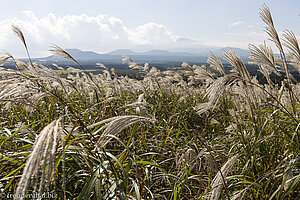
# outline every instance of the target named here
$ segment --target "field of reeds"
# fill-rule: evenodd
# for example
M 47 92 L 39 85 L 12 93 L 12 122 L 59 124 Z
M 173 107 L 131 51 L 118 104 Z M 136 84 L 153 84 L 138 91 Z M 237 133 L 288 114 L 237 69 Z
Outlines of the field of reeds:
M 266 24 L 266 32 L 278 51 L 280 56 L 274 55 L 273 50 L 265 43 L 258 46 L 249 44 L 250 58 L 267 80 L 267 84 L 263 84 L 250 75 L 240 57 L 233 51 L 224 52 L 223 58 L 232 65 L 232 72 L 226 73 L 219 58 L 212 53 L 208 59 L 209 67 L 193 65 L 185 62 L 181 66 L 189 80 L 183 79 L 183 74 L 176 71 L 161 71 L 147 64 L 139 64 L 126 57 L 122 60 L 128 63 L 130 68 L 139 70 L 145 75 L 139 80 L 119 75 L 113 70 L 109 70 L 102 64 L 97 64 L 105 70 L 102 74 L 95 75 L 84 70 L 74 58 L 56 45 L 50 50 L 53 54 L 73 60 L 79 69 L 69 68 L 67 77 L 60 77 L 61 67 L 57 66 L 58 70 L 53 70 L 38 63 L 30 63 L 26 64 L 7 53 L 0 59 L 3 64 L 8 58 L 13 60 L 18 71 L 0 68 L 0 192 L 6 194 L 15 194 L 17 199 L 23 194 L 50 192 L 57 195 L 57 199 L 226 199 L 300 199 L 300 140 L 299 136 L 300 118 L 300 84 L 290 73 L 289 68 L 293 67 L 300 73 L 300 51 L 296 37 L 291 31 L 285 31 L 281 37 L 275 28 L 268 7 L 263 6 L 259 15 Z M 30 55 L 23 32 L 14 25 L 13 30 L 23 43 L 30 60 Z M 270 76 L 271 72 L 284 79 L 280 84 L 274 83 Z

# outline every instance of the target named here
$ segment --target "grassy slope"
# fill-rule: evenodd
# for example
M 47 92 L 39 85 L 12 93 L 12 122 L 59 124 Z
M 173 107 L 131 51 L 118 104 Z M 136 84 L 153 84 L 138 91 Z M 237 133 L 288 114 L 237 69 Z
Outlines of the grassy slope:
M 110 199 L 116 197 L 123 199 L 207 199 L 271 199 L 295 199 L 299 198 L 300 166 L 299 123 L 300 119 L 299 84 L 292 84 L 287 73 L 282 87 L 272 83 L 262 85 L 254 78 L 249 76 L 242 63 L 233 52 L 226 52 L 225 57 L 236 71 L 232 74 L 223 74 L 222 67 L 211 57 L 211 66 L 221 73 L 214 74 L 204 67 L 185 65 L 189 70 L 184 72 L 186 80 L 179 73 L 170 71 L 161 72 L 154 68 L 146 69 L 138 65 L 129 64 L 147 72 L 144 78 L 139 80 L 120 77 L 107 70 L 103 74 L 93 75 L 83 70 L 68 74 L 67 79 L 61 77 L 57 72 L 37 64 L 33 65 L 21 65 L 25 70 L 19 71 L 0 69 L 0 80 L 0 107 L 1 132 L 0 141 L 0 181 L 3 192 L 18 194 L 49 191 L 58 194 L 60 199 Z M 65 52 L 56 48 L 62 56 L 71 57 Z M 21 67 L 20 63 L 16 62 L 17 67 Z

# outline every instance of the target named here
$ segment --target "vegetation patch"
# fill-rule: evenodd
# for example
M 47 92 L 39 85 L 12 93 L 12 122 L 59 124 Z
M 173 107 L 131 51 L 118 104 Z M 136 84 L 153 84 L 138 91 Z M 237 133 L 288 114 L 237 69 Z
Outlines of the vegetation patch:
M 31 62 L 25 38 L 21 30 L 14 25 L 13 30 L 22 41 L 28 54 L 29 63 L 25 64 L 7 53 L 1 58 L 0 63 L 12 58 L 17 70 L 0 68 L 0 193 L 17 195 L 49 192 L 57 195 L 57 199 L 232 199 L 298 199 L 300 195 L 300 161 L 299 129 L 300 125 L 300 85 L 290 72 L 289 65 L 300 73 L 300 51 L 296 37 L 291 31 L 285 31 L 280 39 L 273 23 L 268 7 L 263 6 L 259 15 L 266 24 L 266 32 L 280 53 L 279 57 L 265 44 L 257 46 L 250 45 L 250 58 L 259 69 L 265 79 L 265 83 L 260 82 L 250 74 L 240 57 L 232 50 L 225 52 L 222 58 L 228 62 L 232 70 L 226 70 L 218 57 L 211 53 L 208 59 L 209 67 L 194 65 L 184 62 L 180 71 L 176 70 L 161 71 L 147 64 L 139 64 L 127 57 L 123 59 L 138 77 L 129 77 L 98 63 L 102 69 L 100 74 L 85 70 L 72 56 L 58 46 L 54 46 L 51 50 L 53 54 L 67 58 L 77 64 L 79 69 L 72 68 L 53 70 L 38 63 Z M 270 78 L 271 74 L 280 77 L 280 82 Z

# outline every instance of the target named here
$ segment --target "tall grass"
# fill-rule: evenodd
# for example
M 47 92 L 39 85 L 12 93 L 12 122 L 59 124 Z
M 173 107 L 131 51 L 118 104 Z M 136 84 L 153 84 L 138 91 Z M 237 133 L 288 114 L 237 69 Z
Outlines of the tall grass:
M 291 65 L 300 72 L 300 52 L 297 39 L 291 31 L 285 31 L 281 40 L 276 30 L 268 7 L 263 6 L 259 15 L 267 25 L 266 31 L 280 53 L 279 57 L 274 54 L 272 49 L 265 43 L 259 46 L 249 45 L 250 57 L 266 78 L 268 83 L 263 85 L 250 75 L 240 57 L 232 50 L 225 52 L 223 58 L 230 63 L 233 69 L 231 73 L 226 73 L 220 59 L 212 53 L 207 60 L 211 67 L 192 65 L 184 61 L 182 71 L 160 71 L 148 64 L 139 64 L 127 57 L 123 59 L 131 68 L 144 71 L 145 75 L 141 80 L 132 79 L 122 76 L 100 63 L 96 64 L 105 69 L 102 74 L 94 75 L 83 69 L 79 62 L 64 50 L 57 46 L 51 48 L 52 53 L 74 61 L 81 69 L 68 68 L 68 77 L 62 78 L 58 70 L 53 70 L 38 63 L 24 63 L 7 53 L 0 59 L 1 64 L 9 59 L 13 60 L 18 70 L 0 69 L 0 124 L 1 128 L 0 145 L 0 178 L 1 192 L 19 194 L 38 192 L 49 192 L 58 194 L 58 199 L 236 199 L 300 199 L 299 151 L 300 107 L 300 85 L 289 72 Z M 13 26 L 13 30 L 23 43 L 29 58 L 29 53 L 24 35 L 18 27 Z M 274 83 L 270 77 L 271 72 L 284 77 L 281 85 Z

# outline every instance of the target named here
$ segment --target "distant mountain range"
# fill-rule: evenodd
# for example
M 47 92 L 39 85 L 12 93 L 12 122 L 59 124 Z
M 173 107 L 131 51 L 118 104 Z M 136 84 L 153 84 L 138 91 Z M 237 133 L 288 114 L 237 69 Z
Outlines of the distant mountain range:
M 149 51 L 143 52 L 135 52 L 129 49 L 120 49 L 113 51 L 107 54 L 110 55 L 123 55 L 130 56 L 134 55 L 151 56 L 200 56 L 198 55 L 193 53 L 183 52 L 172 52 L 165 50 L 160 50 L 154 49 Z
M 210 53 L 209 51 L 200 51 L 197 54 L 195 49 L 186 49 L 185 51 L 175 52 L 171 51 L 154 49 L 149 51 L 143 52 L 136 52 L 129 49 L 118 49 L 111 52 L 105 54 L 101 54 L 91 51 L 84 51 L 77 49 L 66 49 L 67 52 L 76 59 L 84 61 L 89 60 L 98 60 L 99 62 L 108 60 L 113 61 L 120 62 L 121 57 L 126 56 L 133 57 L 139 59 L 136 61 L 147 61 L 148 58 L 152 62 L 153 58 L 162 57 L 161 59 L 169 61 L 173 61 L 178 60 L 175 58 L 180 58 L 180 59 L 184 58 L 193 60 L 198 58 L 206 59 Z M 240 57 L 244 59 L 248 57 L 250 51 L 244 49 L 227 47 L 223 48 L 215 49 L 212 51 L 215 55 L 220 56 L 223 54 L 224 50 L 227 51 L 232 48 Z M 42 59 L 49 60 L 58 59 L 54 56 L 50 56 Z M 172 60 L 172 58 L 175 59 L 176 60 Z
M 208 55 L 210 54 L 210 50 L 206 49 L 196 49 L 191 48 L 189 49 L 185 49 L 178 51 L 173 51 L 161 50 L 155 49 L 144 52 L 136 52 L 132 50 L 128 49 L 118 49 L 108 53 L 102 54 L 97 53 L 92 51 L 84 51 L 77 49 L 66 49 L 66 51 L 80 63 L 84 65 L 95 65 L 96 62 L 107 64 L 113 64 L 117 65 L 122 63 L 121 59 L 125 56 L 129 56 L 134 62 L 143 63 L 147 62 L 153 64 L 176 64 L 184 62 L 197 63 L 206 63 Z M 74 63 L 64 58 L 57 57 L 52 55 L 47 57 L 37 58 L 33 58 L 32 61 L 37 61 L 43 64 L 50 65 L 53 63 L 60 65 L 70 65 Z M 225 48 L 216 48 L 216 47 L 211 50 L 217 56 L 221 57 L 224 51 L 228 51 L 229 49 L 233 49 L 246 63 L 248 60 L 249 51 L 244 49 L 227 47 Z

